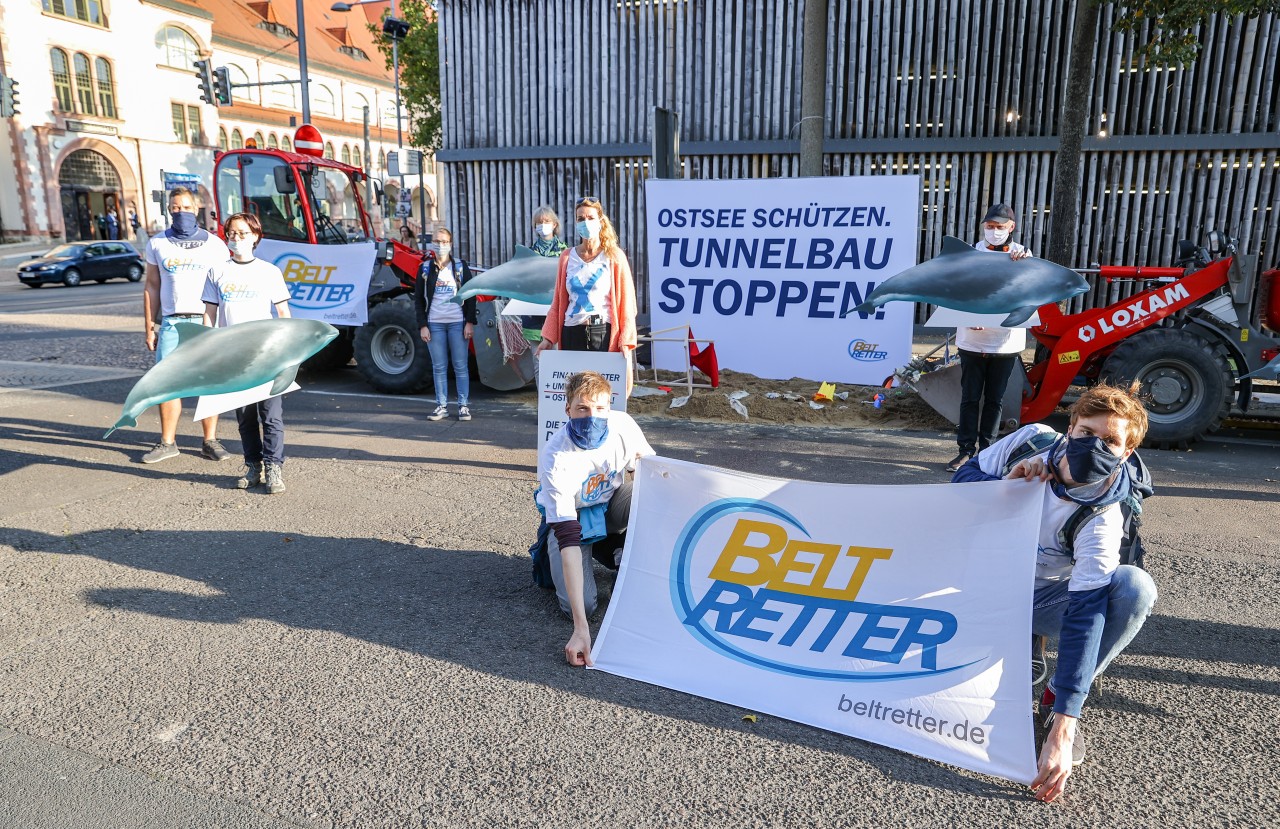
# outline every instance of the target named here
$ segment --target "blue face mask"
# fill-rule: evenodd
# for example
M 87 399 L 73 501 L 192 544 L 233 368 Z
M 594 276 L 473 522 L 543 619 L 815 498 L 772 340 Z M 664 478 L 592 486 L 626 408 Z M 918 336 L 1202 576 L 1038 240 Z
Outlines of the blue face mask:
M 587 240 L 593 240 L 598 239 L 602 225 L 600 219 L 587 219 L 576 222 L 576 230 L 580 239 Z
M 1112 453 L 1103 441 L 1094 434 L 1085 437 L 1077 438 L 1068 437 L 1065 449 L 1065 454 L 1072 479 L 1080 484 L 1092 484 L 1101 482 L 1109 478 L 1121 461 L 1120 457 Z
M 571 440 L 578 448 L 586 450 L 599 448 L 607 438 L 609 433 L 609 423 L 607 417 L 588 416 L 568 419 L 568 433 Z
M 197 229 L 197 218 L 195 213 L 182 211 L 176 211 L 170 213 L 172 224 L 173 236 L 181 238 L 193 235 Z

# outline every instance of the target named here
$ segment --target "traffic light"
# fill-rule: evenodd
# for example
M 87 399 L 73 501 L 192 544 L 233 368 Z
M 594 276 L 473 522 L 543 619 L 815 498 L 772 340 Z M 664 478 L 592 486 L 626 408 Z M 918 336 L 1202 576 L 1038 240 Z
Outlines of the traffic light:
M 13 117 L 19 113 L 18 89 L 19 83 L 11 78 L 0 74 L 0 117 L 9 118 Z
M 213 71 L 209 60 L 203 59 L 194 62 L 201 94 L 201 100 L 207 104 L 217 105 L 214 89 Z
M 217 105 L 231 105 L 232 101 L 232 85 L 228 67 L 219 67 L 214 70 L 214 95 Z

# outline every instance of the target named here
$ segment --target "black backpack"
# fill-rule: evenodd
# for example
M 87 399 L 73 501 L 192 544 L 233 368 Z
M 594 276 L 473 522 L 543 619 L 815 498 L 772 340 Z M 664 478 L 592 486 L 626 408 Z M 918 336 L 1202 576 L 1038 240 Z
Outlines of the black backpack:
M 1129 495 L 1119 504 L 1123 518 L 1122 528 L 1123 532 L 1120 548 L 1120 563 L 1144 569 L 1145 547 L 1140 535 L 1141 517 L 1143 500 L 1153 494 L 1147 469 L 1135 451 L 1126 462 L 1134 467 L 1131 471 L 1134 483 Z M 1108 507 L 1080 505 L 1058 531 L 1058 541 L 1064 551 L 1074 559 L 1074 540 L 1080 529 L 1099 513 Z M 1019 462 L 1045 452 L 1059 439 L 1055 432 L 1040 432 L 1012 450 L 1000 476 L 1006 476 Z

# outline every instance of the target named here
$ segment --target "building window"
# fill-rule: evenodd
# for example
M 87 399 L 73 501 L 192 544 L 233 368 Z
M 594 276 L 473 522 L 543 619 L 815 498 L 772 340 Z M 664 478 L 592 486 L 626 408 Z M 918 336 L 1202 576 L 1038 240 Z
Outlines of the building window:
M 281 146 L 284 151 L 292 152 L 293 148 L 291 140 L 288 135 L 282 136 L 282 141 Z
M 261 131 L 256 131 L 253 136 L 254 145 L 257 149 L 266 147 L 264 135 Z
M 332 160 L 335 158 L 335 152 L 333 142 L 325 142 L 324 147 L 324 158 Z
M 74 103 L 71 77 L 67 53 L 61 49 L 55 48 L 50 51 L 51 64 L 56 98 L 59 109 L 64 112 L 74 112 Z
M 363 124 L 365 116 L 364 109 L 369 106 L 369 100 L 359 92 L 352 95 L 350 110 L 351 120 Z M 371 118 L 376 117 L 376 112 L 370 107 L 369 112 Z
M 331 116 L 336 116 L 335 98 L 331 90 L 327 87 L 323 85 L 318 84 L 313 86 L 312 95 L 312 109 L 314 113 L 321 115 Z
M 271 98 L 271 105 L 275 107 L 293 111 L 297 110 L 296 89 L 292 85 L 280 84 L 272 87 Z M 275 78 L 276 81 L 287 81 L 289 79 L 281 75 Z
M 250 84 L 250 79 L 246 71 L 236 64 L 227 64 L 228 73 L 232 84 L 232 95 L 233 103 L 238 100 L 258 103 L 258 87 L 244 86 Z
M 77 101 L 76 111 L 81 114 L 96 115 L 97 111 L 89 59 L 84 53 L 75 53 L 73 60 Z
M 228 150 L 229 147 L 228 138 L 225 128 L 219 127 L 219 137 L 218 141 L 220 150 L 224 152 Z
M 381 171 L 385 171 L 387 167 L 387 160 L 385 150 L 380 149 L 378 157 L 378 169 Z
M 270 133 L 267 138 L 267 143 L 266 145 L 268 149 L 279 149 L 279 143 L 276 133 Z
M 263 20 L 257 24 L 257 27 L 271 33 L 279 38 L 287 40 L 296 40 L 297 36 L 295 32 L 285 24 L 273 21 Z
M 114 81 L 110 63 L 105 58 L 96 58 L 95 64 L 98 101 L 102 115 L 107 118 L 116 118 L 117 114 L 115 100 Z
M 244 140 L 241 132 L 238 128 L 233 130 L 231 137 L 231 149 L 242 149 L 244 146 Z
M 349 165 L 351 164 L 351 151 L 349 145 L 344 144 L 341 151 L 341 159 L 342 163 Z
M 106 22 L 102 12 L 102 6 L 100 0 L 42 0 L 42 7 L 45 12 L 75 19 L 101 26 L 105 26 Z
M 338 47 L 338 51 L 357 60 L 366 61 L 370 60 L 366 52 L 358 47 L 350 45 L 342 45 Z
M 185 31 L 176 27 L 169 26 L 161 29 L 156 36 L 156 46 L 161 51 L 163 63 L 171 68 L 194 71 L 194 63 L 199 57 L 199 51 L 195 39 Z
M 178 142 L 197 145 L 202 143 L 202 128 L 200 110 L 198 106 L 172 102 L 171 107 L 172 122 L 175 138 Z
M 353 148 L 352 155 L 352 164 L 357 168 L 363 169 L 362 156 L 360 148 L 358 146 Z

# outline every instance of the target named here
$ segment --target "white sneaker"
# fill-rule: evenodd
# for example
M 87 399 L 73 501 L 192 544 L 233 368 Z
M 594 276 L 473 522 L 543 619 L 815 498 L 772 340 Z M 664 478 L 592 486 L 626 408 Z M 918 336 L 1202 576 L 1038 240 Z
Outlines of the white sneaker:
M 460 406 L 458 414 L 458 419 L 461 421 L 468 421 L 472 419 L 469 407 L 465 406 Z
M 427 419 L 431 421 L 439 421 L 444 419 L 447 415 L 447 407 L 444 405 L 438 405 L 432 413 L 428 415 Z

